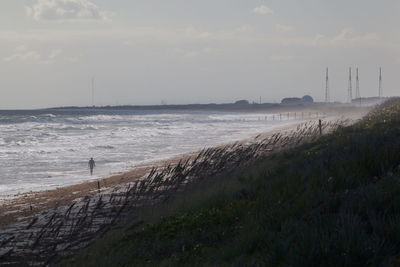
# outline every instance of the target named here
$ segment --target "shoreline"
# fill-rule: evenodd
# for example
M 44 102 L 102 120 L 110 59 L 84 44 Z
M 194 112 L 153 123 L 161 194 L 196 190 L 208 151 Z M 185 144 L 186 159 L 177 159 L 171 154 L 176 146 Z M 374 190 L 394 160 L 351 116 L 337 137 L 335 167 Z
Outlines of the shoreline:
M 70 205 L 73 202 L 90 195 L 93 196 L 120 185 L 128 184 L 146 177 L 153 167 L 161 169 L 169 165 L 174 165 L 189 158 L 197 156 L 201 152 L 201 148 L 200 150 L 179 154 L 163 160 L 156 160 L 138 164 L 133 166 L 131 170 L 126 171 L 72 185 L 63 186 L 51 189 L 40 191 L 32 191 L 19 193 L 0 200 L 0 228 L 8 225 L 30 219 L 31 217 L 44 211 Z M 311 120 L 295 121 L 289 125 L 284 125 L 276 127 L 268 131 L 261 132 L 250 137 L 227 143 L 211 146 L 208 148 L 222 148 L 236 143 L 241 144 L 249 144 L 257 142 L 257 139 L 264 138 L 283 131 L 289 131 L 294 129 L 299 125 Z M 337 119 L 340 117 L 332 117 Z
M 176 138 L 172 140 L 171 149 L 157 149 L 158 143 L 154 148 L 149 142 L 149 147 L 139 148 L 140 152 L 136 153 L 139 157 L 131 155 L 137 150 L 138 143 L 129 141 L 129 136 L 121 143 L 126 143 L 129 147 L 129 149 L 119 146 L 103 149 L 97 149 L 97 145 L 93 147 L 94 152 L 100 154 L 105 164 L 101 162 L 95 172 L 95 176 L 90 176 L 85 168 L 85 160 L 86 156 L 97 156 L 90 151 L 82 151 L 73 146 L 61 144 L 59 149 L 60 153 L 55 153 L 54 157 L 62 159 L 64 155 L 68 161 L 55 162 L 59 165 L 56 168 L 47 164 L 53 159 L 46 155 L 52 154 L 45 148 L 49 145 L 42 144 L 40 154 L 45 154 L 43 161 L 44 165 L 36 170 L 36 165 L 35 160 L 37 156 L 29 158 L 35 167 L 35 171 L 31 173 L 29 168 L 26 163 L 19 160 L 21 158 L 17 153 L 23 152 L 24 148 L 18 148 L 10 147 L 10 149 L 18 149 L 16 153 L 17 159 L 16 164 L 13 168 L 11 162 L 8 162 L 7 150 L 8 146 L 4 148 L 6 159 L 5 179 L 0 186 L 1 190 L 0 195 L 0 205 L 5 201 L 11 200 L 28 194 L 55 189 L 62 187 L 66 187 L 112 176 L 126 172 L 143 164 L 148 165 L 160 161 L 168 160 L 169 158 L 210 147 L 241 140 L 254 136 L 262 132 L 268 132 L 283 125 L 295 124 L 307 120 L 315 120 L 322 116 L 338 116 L 346 110 L 330 110 L 330 113 L 323 109 L 304 111 L 304 120 L 302 112 L 297 111 L 297 119 L 296 112 L 282 112 L 278 114 L 259 114 L 255 117 L 250 117 L 249 121 L 259 121 L 247 127 L 248 129 L 234 132 L 234 136 L 229 136 L 229 132 L 222 132 L 218 131 L 223 137 L 227 133 L 226 138 L 218 138 L 219 134 L 211 141 L 205 138 L 200 142 L 193 142 L 192 138 L 186 135 L 183 141 Z M 354 113 L 365 108 L 352 107 Z M 113 158 L 113 154 L 120 154 L 119 158 Z M 77 164 L 75 158 L 79 157 Z M 70 166 L 70 161 L 75 164 Z M 240 129 L 240 123 L 236 128 Z M 35 147 L 32 152 L 36 153 Z M 292 115 L 289 120 L 289 113 Z M 107 155 L 110 151 L 111 155 Z
M 0 250 L 0 257 L 8 259 L 11 264 L 13 259 L 24 259 L 29 258 L 36 264 L 46 264 L 51 258 L 71 255 L 91 243 L 93 239 L 106 233 L 117 223 L 126 219 L 140 221 L 140 209 L 147 208 L 167 202 L 179 193 L 207 179 L 211 179 L 234 172 L 247 167 L 256 160 L 268 155 L 306 143 L 320 138 L 320 128 L 324 134 L 329 134 L 337 128 L 353 124 L 363 115 L 359 113 L 357 117 L 352 118 L 340 116 L 324 117 L 321 129 L 318 125 L 318 118 L 311 121 L 304 121 L 274 129 L 240 141 L 212 147 L 195 152 L 178 156 L 165 161 L 158 162 L 158 167 L 152 168 L 148 165 L 137 168 L 132 171 L 100 180 L 100 184 L 104 182 L 104 187 L 98 188 L 97 181 L 57 189 L 24 196 L 9 203 L 10 210 L 6 210 L 0 219 L 0 242 L 4 245 Z M 0 207 L 4 210 L 6 206 Z
M 55 189 L 51 189 L 40 191 L 32 191 L 19 193 L 4 199 L 0 199 L 0 227 L 4 227 L 18 222 L 22 222 L 31 219 L 32 217 L 45 211 L 67 206 L 88 196 L 93 196 L 119 186 L 134 182 L 145 178 L 148 173 L 154 168 L 162 169 L 169 165 L 175 165 L 179 162 L 197 156 L 203 149 L 197 149 L 199 150 L 186 153 L 178 154 L 167 159 L 150 161 L 132 166 L 131 170 L 126 171 L 72 185 L 62 186 Z M 208 147 L 213 149 L 227 147 L 233 144 L 249 145 L 257 143 L 257 139 L 264 139 L 278 133 L 287 132 L 295 130 L 297 126 L 310 122 L 316 122 L 319 118 L 313 119 L 308 119 L 295 121 L 288 125 L 282 125 L 240 140 L 225 143 Z M 357 120 L 367 113 L 365 109 L 353 113 L 344 115 L 339 113 L 327 115 L 320 118 L 326 122 L 330 122 L 344 118 L 352 120 Z
M 285 113 L 282 120 L 277 120 L 277 113 L 273 121 L 274 114 L 263 114 L 249 115 L 243 112 L 237 115 L 211 114 L 199 115 L 195 114 L 170 116 L 162 113 L 153 118 L 142 119 L 141 115 L 137 118 L 139 122 L 137 128 L 130 120 L 136 121 L 136 116 L 126 116 L 122 113 L 115 118 L 111 115 L 104 118 L 93 113 L 89 119 L 72 119 L 73 123 L 64 123 L 62 117 L 57 118 L 54 125 L 45 119 L 44 124 L 38 131 L 34 128 L 42 123 L 33 118 L 33 125 L 27 124 L 33 129 L 34 133 L 26 132 L 19 122 L 10 126 L 14 130 L 23 129 L 21 137 L 13 137 L 7 133 L 0 139 L 1 151 L 3 159 L 2 166 L 4 168 L 3 179 L 0 185 L 0 206 L 3 199 L 14 199 L 16 194 L 22 196 L 31 192 L 50 190 L 103 178 L 129 171 L 137 165 L 148 164 L 168 159 L 175 156 L 213 146 L 244 139 L 265 131 L 288 124 L 296 123 L 294 116 L 287 118 Z M 87 164 L 86 160 L 93 156 L 99 164 L 95 169 L 95 175 L 91 176 L 86 168 Z M 83 137 L 76 138 L 69 136 L 83 133 Z M 112 129 L 115 119 L 118 126 L 116 130 Z M 154 121 L 158 122 L 151 126 L 147 122 Z M 316 116 L 315 112 L 306 117 Z M 186 118 L 190 119 L 187 123 Z

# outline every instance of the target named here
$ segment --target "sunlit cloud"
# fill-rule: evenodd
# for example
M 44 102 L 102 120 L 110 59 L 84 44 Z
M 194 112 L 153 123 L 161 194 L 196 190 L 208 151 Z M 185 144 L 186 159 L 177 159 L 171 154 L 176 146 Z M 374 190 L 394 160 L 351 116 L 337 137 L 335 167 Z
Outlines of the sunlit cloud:
M 43 54 L 38 51 L 30 49 L 23 45 L 20 45 L 15 48 L 13 53 L 9 56 L 5 57 L 4 60 L 6 62 L 29 62 L 43 64 L 52 64 L 56 62 L 56 60 L 60 58 L 60 56 L 63 52 L 63 50 L 59 49 L 52 49 L 49 53 L 45 54 Z
M 263 5 L 260 6 L 253 9 L 253 13 L 261 15 L 273 14 L 275 12 L 272 9 Z
M 26 7 L 26 12 L 28 16 L 36 20 L 102 20 L 109 20 L 112 13 L 100 10 L 95 4 L 87 0 L 38 0 L 33 6 Z
M 375 32 L 369 32 L 362 34 L 357 34 L 353 29 L 348 27 L 343 29 L 340 33 L 331 37 L 320 34 L 316 35 L 312 42 L 316 46 L 337 46 L 346 47 L 367 46 L 378 46 L 384 44 L 381 39 L 380 35 Z M 386 46 L 390 46 L 390 44 L 386 44 Z
M 345 28 L 337 34 L 331 34 L 297 35 L 295 36 L 276 34 L 276 32 L 269 32 L 262 31 L 250 25 L 244 25 L 236 28 L 222 30 L 202 29 L 193 26 L 181 27 L 139 27 L 112 29 L 84 30 L 63 30 L 39 29 L 20 32 L 18 31 L 0 31 L 0 41 L 9 42 L 16 44 L 20 43 L 35 44 L 44 42 L 49 43 L 53 43 L 54 46 L 59 47 L 68 43 L 93 42 L 101 42 L 105 40 L 118 40 L 118 43 L 127 46 L 144 45 L 148 43 L 155 43 L 175 45 L 179 47 L 183 44 L 199 44 L 211 47 L 221 43 L 229 43 L 256 44 L 272 46 L 293 46 L 348 47 L 398 47 L 398 44 L 382 39 L 379 33 L 373 32 L 360 33 L 350 28 Z M 285 25 L 276 26 L 276 31 L 288 32 L 294 30 L 291 26 Z M 29 57 L 35 57 L 35 54 L 30 54 Z
M 17 50 L 11 55 L 3 59 L 7 62 L 18 61 L 39 61 L 42 59 L 41 55 L 37 51 L 25 50 L 19 50 L 15 49 Z

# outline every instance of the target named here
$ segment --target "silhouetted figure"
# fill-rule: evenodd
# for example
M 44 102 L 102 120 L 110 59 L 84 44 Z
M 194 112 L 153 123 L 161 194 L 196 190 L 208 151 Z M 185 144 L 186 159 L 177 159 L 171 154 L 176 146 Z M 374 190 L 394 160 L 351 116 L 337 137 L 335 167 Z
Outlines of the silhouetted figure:
M 90 169 L 90 174 L 92 175 L 93 174 L 93 170 L 95 166 L 95 160 L 94 162 L 93 158 L 91 158 L 88 163 L 88 165 Z

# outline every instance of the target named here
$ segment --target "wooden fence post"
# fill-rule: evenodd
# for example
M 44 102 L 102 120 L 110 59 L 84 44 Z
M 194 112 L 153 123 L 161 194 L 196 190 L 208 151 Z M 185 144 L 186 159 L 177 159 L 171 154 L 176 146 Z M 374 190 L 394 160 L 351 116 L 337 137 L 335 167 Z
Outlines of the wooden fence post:
M 319 120 L 319 130 L 321 136 L 322 134 L 322 122 L 320 118 Z

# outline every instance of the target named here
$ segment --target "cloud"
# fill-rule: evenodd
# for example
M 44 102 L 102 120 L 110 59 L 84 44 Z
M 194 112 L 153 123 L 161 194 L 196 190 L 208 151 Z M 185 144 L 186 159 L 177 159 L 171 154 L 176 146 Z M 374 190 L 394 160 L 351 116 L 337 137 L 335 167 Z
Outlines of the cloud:
M 331 46 L 346 47 L 369 46 L 379 46 L 382 42 L 381 38 L 379 34 L 375 32 L 371 32 L 363 34 L 356 34 L 352 28 L 344 28 L 340 33 L 334 36 L 330 37 L 324 35 L 318 34 L 313 40 L 313 45 L 318 46 Z M 388 43 L 386 46 L 390 46 Z
M 353 44 L 364 43 L 368 43 L 378 41 L 380 40 L 380 37 L 378 33 L 367 33 L 363 35 L 355 35 L 353 29 L 351 28 L 346 28 L 342 30 L 342 31 L 339 35 L 335 36 L 332 41 L 336 43 L 348 43 Z
M 294 28 L 292 26 L 288 25 L 276 24 L 275 27 L 277 32 L 279 32 L 283 33 L 293 31 Z
M 185 36 L 190 39 L 197 39 L 201 40 L 208 39 L 211 35 L 210 33 L 206 31 L 202 31 L 197 29 L 192 26 L 190 26 L 185 29 Z
M 49 55 L 49 56 L 48 58 L 52 60 L 53 59 L 54 59 L 59 56 L 62 52 L 62 50 L 60 49 L 53 49 Z
M 321 34 L 317 34 L 312 41 L 312 44 L 315 46 L 319 45 L 320 43 L 324 42 L 324 41 L 326 37 L 326 36 Z
M 26 47 L 22 45 L 23 46 L 18 46 L 14 49 L 14 53 L 11 55 L 5 58 L 4 59 L 5 62 L 33 62 L 43 64 L 51 64 L 55 62 L 55 60 L 59 58 L 63 51 L 60 49 L 55 49 L 51 50 L 49 54 L 46 56 L 42 56 L 42 54 L 37 51 L 33 50 L 30 50 Z
M 176 53 L 184 57 L 185 58 L 194 58 L 200 56 L 204 56 L 208 54 L 215 53 L 215 50 L 210 48 L 211 47 L 203 47 L 205 48 L 193 49 L 187 49 L 179 48 L 175 49 L 175 53 Z
M 273 14 L 275 12 L 270 8 L 267 7 L 263 5 L 258 7 L 257 7 L 253 9 L 253 13 L 261 15 Z
M 93 3 L 88 0 L 39 0 L 31 7 L 26 7 L 26 12 L 28 16 L 36 20 L 77 20 L 75 19 L 84 20 L 106 20 L 110 18 L 111 13 L 102 11 Z
M 0 42 L 10 42 L 15 45 L 21 43 L 34 44 L 38 42 L 53 42 L 55 47 L 62 47 L 67 43 L 90 42 L 101 42 L 104 40 L 118 40 L 120 43 L 128 46 L 143 45 L 150 43 L 159 43 L 175 45 L 178 47 L 188 44 L 200 44 L 206 46 L 210 46 L 214 44 L 229 42 L 266 45 L 270 46 L 329 47 L 379 47 L 398 50 L 399 44 L 382 39 L 378 33 L 374 32 L 359 33 L 350 28 L 345 28 L 337 34 L 319 34 L 304 36 L 293 36 L 264 32 L 250 25 L 245 25 L 235 28 L 216 31 L 190 26 L 173 28 L 169 27 L 137 27 L 113 29 L 106 29 L 88 30 L 82 29 L 66 30 L 39 29 L 23 31 L 0 31 Z
M 41 55 L 36 51 L 15 51 L 15 53 L 3 59 L 7 62 L 18 61 L 40 61 L 41 59 Z

